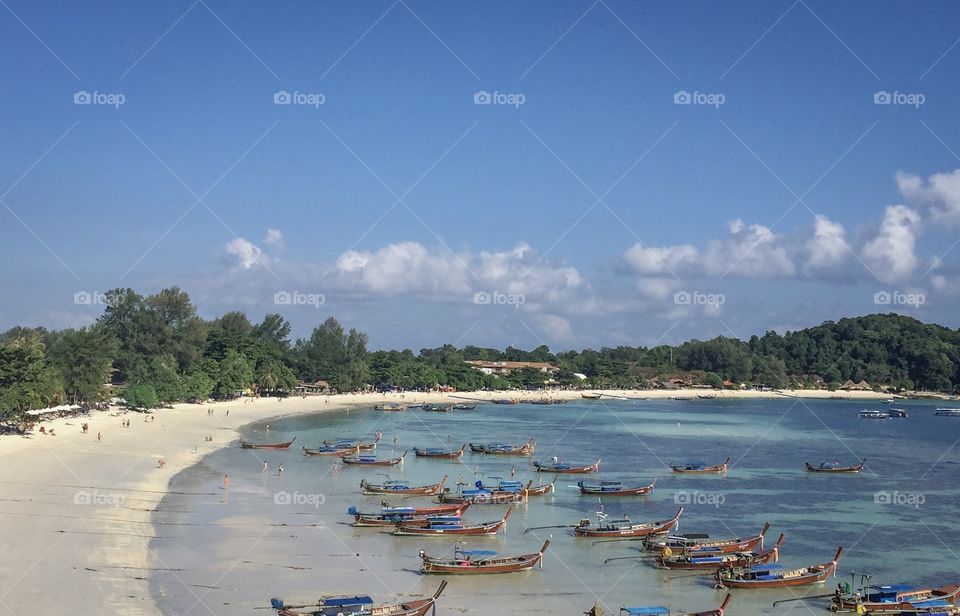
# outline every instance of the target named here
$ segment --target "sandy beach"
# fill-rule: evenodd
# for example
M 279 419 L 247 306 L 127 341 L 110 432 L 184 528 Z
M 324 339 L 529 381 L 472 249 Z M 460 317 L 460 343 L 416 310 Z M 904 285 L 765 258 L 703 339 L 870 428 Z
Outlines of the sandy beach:
M 198 462 L 204 455 L 235 442 L 240 426 L 271 417 L 341 409 L 351 405 L 371 405 L 381 400 L 413 402 L 458 401 L 447 394 L 410 393 L 383 395 L 340 395 L 305 398 L 244 400 L 199 405 L 179 405 L 147 415 L 136 413 L 97 411 L 88 418 L 58 419 L 43 423 L 47 430 L 54 429 L 57 437 L 34 432 L 32 438 L 0 437 L 0 484 L 4 485 L 0 511 L 6 526 L 0 541 L 0 575 L 6 582 L 0 593 L 0 607 L 11 613 L 41 612 L 46 614 L 93 613 L 158 614 L 159 610 L 149 593 L 147 578 L 151 570 L 164 567 L 151 556 L 149 541 L 164 532 L 151 524 L 151 512 L 165 494 L 172 475 Z M 710 396 L 745 399 L 790 396 L 821 398 L 836 396 L 867 401 L 883 399 L 889 396 L 867 392 L 791 391 L 782 392 L 677 390 L 665 391 L 603 392 L 612 396 L 659 398 Z M 457 393 L 451 396 L 480 398 L 537 397 L 529 392 L 483 392 L 475 394 Z M 548 397 L 581 399 L 581 392 L 548 392 Z M 82 434 L 81 423 L 89 422 L 89 433 Z M 129 429 L 120 425 L 129 418 Z

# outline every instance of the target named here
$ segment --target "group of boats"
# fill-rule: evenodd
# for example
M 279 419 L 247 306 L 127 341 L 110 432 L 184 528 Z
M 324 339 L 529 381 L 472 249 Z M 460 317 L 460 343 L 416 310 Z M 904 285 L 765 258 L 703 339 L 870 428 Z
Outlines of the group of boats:
M 858 417 L 864 419 L 877 419 L 908 418 L 909 414 L 906 410 L 899 408 L 884 409 L 886 410 L 868 409 L 864 409 L 859 412 Z M 952 407 L 937 407 L 933 413 L 935 416 L 948 417 L 960 417 L 960 408 Z

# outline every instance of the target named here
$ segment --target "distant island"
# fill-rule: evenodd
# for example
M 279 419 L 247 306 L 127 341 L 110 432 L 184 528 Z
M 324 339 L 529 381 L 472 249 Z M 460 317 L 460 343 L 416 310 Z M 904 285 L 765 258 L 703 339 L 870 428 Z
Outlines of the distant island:
M 640 389 L 695 387 L 714 388 L 867 389 L 892 393 L 918 390 L 960 394 L 960 331 L 892 313 L 848 318 L 781 335 L 771 331 L 746 341 L 727 337 L 647 348 L 625 346 L 553 353 L 546 345 L 527 351 L 511 347 L 502 350 L 472 346 L 409 350 L 368 350 L 368 336 L 329 317 L 306 338 L 290 341 L 291 323 L 276 313 L 255 324 L 241 311 L 230 312 L 210 321 L 200 318 L 187 293 L 176 287 L 145 297 L 129 289 L 112 290 L 103 315 L 91 327 L 54 331 L 16 326 L 0 335 L 0 419 L 17 419 L 30 410 L 65 404 L 94 404 L 121 395 L 129 406 L 149 409 L 175 402 L 233 398 L 243 395 L 274 396 L 381 389 L 466 391 L 520 389 Z

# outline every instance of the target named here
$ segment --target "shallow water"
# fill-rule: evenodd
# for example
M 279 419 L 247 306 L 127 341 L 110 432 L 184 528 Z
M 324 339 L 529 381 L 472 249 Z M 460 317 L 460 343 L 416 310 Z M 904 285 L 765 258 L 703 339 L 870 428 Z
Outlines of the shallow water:
M 785 399 L 758 401 L 586 401 L 550 406 L 479 405 L 474 411 L 386 413 L 363 409 L 271 420 L 246 427 L 243 437 L 256 442 L 279 442 L 298 437 L 290 452 L 223 448 L 173 478 L 172 491 L 207 493 L 211 496 L 167 495 L 154 516 L 158 538 L 151 544 L 157 570 L 150 586 L 166 614 L 249 614 L 275 596 L 306 604 L 321 594 L 368 593 L 379 601 L 432 592 L 442 577 L 418 574 L 420 548 L 437 555 L 453 551 L 454 538 L 395 537 L 377 529 L 352 529 L 345 509 L 354 504 L 364 511 L 378 511 L 380 498 L 359 495 L 360 479 L 404 478 L 414 485 L 432 484 L 449 474 L 448 484 L 498 476 L 537 480 L 528 459 L 466 453 L 460 461 L 416 459 L 412 447 L 454 447 L 470 442 L 537 440 L 536 460 L 553 457 L 584 465 L 602 456 L 601 477 L 639 485 L 658 479 L 651 497 L 606 498 L 602 506 L 609 515 L 647 521 L 669 518 L 683 504 L 680 532 L 707 532 L 714 538 L 753 535 L 769 521 L 768 546 L 786 532 L 780 563 L 791 568 L 829 561 L 840 544 L 847 548 L 837 581 L 849 580 L 850 571 L 871 573 L 874 583 L 943 583 L 959 581 L 960 521 L 957 516 L 960 419 L 933 417 L 934 404 L 897 404 L 910 412 L 910 419 L 859 420 L 860 402 Z M 505 535 L 467 539 L 467 544 L 514 555 L 536 551 L 547 536 L 553 539 L 542 570 L 510 575 L 452 578 L 437 611 L 479 613 L 495 603 L 497 612 L 579 614 L 600 600 L 610 615 L 622 605 L 663 605 L 677 611 L 713 609 L 724 597 L 708 577 L 656 570 L 648 558 L 602 564 L 605 558 L 638 554 L 635 542 L 593 544 L 561 528 L 523 533 L 525 527 L 572 524 L 598 510 L 598 501 L 571 488 L 581 476 L 567 475 L 557 481 L 557 493 L 516 505 Z M 302 457 L 300 446 L 312 447 L 324 439 L 371 437 L 379 430 L 384 436 L 376 453 L 386 458 L 411 450 L 404 465 L 379 469 L 336 466 L 332 457 Z M 769 613 L 774 599 L 831 592 L 834 582 L 825 585 L 769 591 L 736 590 L 728 615 Z M 732 458 L 728 476 L 673 476 L 666 465 L 686 461 L 720 462 Z M 861 475 L 824 475 L 804 472 L 803 462 L 837 461 L 851 463 L 867 457 L 867 470 Z M 474 522 L 500 518 L 505 506 L 473 506 L 465 516 Z M 825 601 L 786 604 L 780 610 L 824 610 Z M 223 474 L 232 476 L 228 493 L 221 489 Z M 270 474 L 260 472 L 264 460 L 270 464 Z

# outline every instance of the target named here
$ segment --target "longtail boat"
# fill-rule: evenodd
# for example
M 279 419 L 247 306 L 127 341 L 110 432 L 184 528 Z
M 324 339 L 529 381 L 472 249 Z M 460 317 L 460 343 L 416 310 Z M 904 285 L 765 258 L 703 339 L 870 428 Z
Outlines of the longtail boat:
M 585 495 L 610 496 L 630 496 L 647 495 L 653 492 L 656 480 L 645 486 L 630 487 L 624 486 L 622 482 L 618 481 L 607 481 L 591 482 L 579 481 L 577 484 L 581 494 Z
M 683 511 L 682 506 L 671 519 L 645 523 L 634 523 L 627 518 L 612 520 L 600 511 L 598 515 L 598 522 L 597 526 L 591 526 L 590 519 L 582 519 L 574 528 L 574 536 L 579 537 L 610 538 L 637 538 L 666 533 L 676 525 Z
M 599 393 L 582 393 L 581 395 L 582 399 L 593 400 L 600 400 L 603 394 Z
M 454 410 L 474 410 L 478 404 L 474 403 L 457 403 L 453 405 Z
M 960 417 L 960 408 L 937 408 L 934 413 L 935 416 L 950 417 Z
M 513 509 L 508 508 L 501 520 L 470 524 L 442 522 L 442 523 L 431 522 L 424 526 L 400 524 L 394 534 L 400 536 L 430 536 L 453 535 L 494 535 L 506 526 L 507 521 Z
M 505 398 L 503 399 L 494 399 L 490 401 L 494 404 L 503 405 L 515 405 L 519 404 L 519 400 L 515 399 Z
M 366 451 L 375 449 L 382 437 L 382 432 L 377 432 L 373 441 L 364 441 L 361 439 L 342 439 L 335 441 L 324 440 L 321 445 L 328 446 L 333 446 L 341 448 L 357 448 Z
M 241 440 L 240 443 L 241 448 L 248 449 L 265 449 L 284 450 L 288 449 L 296 439 L 296 436 L 292 440 L 284 443 L 260 444 Z
M 948 605 L 955 605 L 960 595 L 960 585 L 953 584 L 935 588 L 917 588 L 911 585 L 872 585 L 853 593 L 843 593 L 838 590 L 833 597 L 831 611 L 858 611 L 860 606 L 869 611 L 907 610 L 919 608 L 942 607 Z
M 535 441 L 531 439 L 525 443 L 520 445 L 512 445 L 504 443 L 469 444 L 471 451 L 475 453 L 479 453 L 495 455 L 530 455 L 534 453 L 535 449 Z
M 458 483 L 457 495 L 451 494 L 448 487 L 439 495 L 438 500 L 442 503 L 502 504 L 525 501 L 526 496 L 520 482 L 506 482 L 500 481 L 497 486 L 487 487 L 478 480 L 473 488 L 465 489 L 462 481 Z
M 836 462 L 822 462 L 817 466 L 805 461 L 805 467 L 808 472 L 829 473 L 859 473 L 863 470 L 865 462 L 865 458 L 858 464 L 844 466 Z
M 388 480 L 381 484 L 374 484 L 370 483 L 365 479 L 361 480 L 360 485 L 364 495 L 381 495 L 388 494 L 409 495 L 432 496 L 439 493 L 447 479 L 447 475 L 444 475 L 440 482 L 431 485 L 423 486 L 410 486 L 407 482 L 400 480 Z
M 556 475 L 550 483 L 546 483 L 534 485 L 531 479 L 524 489 L 526 496 L 535 496 L 544 495 L 555 491 L 555 483 L 557 478 Z
M 833 559 L 829 562 L 791 570 L 784 570 L 778 565 L 767 564 L 743 568 L 723 569 L 717 572 L 715 578 L 717 588 L 772 588 L 801 586 L 824 582 L 828 577 L 836 571 L 838 562 L 843 552 L 843 548 L 839 547 Z
M 453 412 L 454 408 L 454 404 L 438 404 L 424 403 L 421 407 L 422 411 L 433 412 Z
M 380 411 L 389 411 L 396 412 L 405 411 L 407 407 L 405 404 L 397 402 L 385 402 L 374 405 L 374 409 Z
M 730 458 L 727 458 L 722 464 L 714 465 L 707 465 L 701 462 L 697 462 L 684 464 L 670 465 L 672 472 L 682 474 L 706 474 L 727 473 Z
M 601 459 L 598 459 L 595 463 L 587 465 L 580 465 L 580 466 L 554 461 L 552 463 L 546 464 L 535 461 L 534 465 L 537 472 L 549 472 L 563 474 L 581 474 L 598 472 L 600 467 Z
M 648 607 L 622 607 L 620 612 L 621 616 L 625 614 L 628 616 L 671 616 L 671 612 L 668 608 L 661 606 L 652 606 Z M 727 594 L 720 607 L 715 609 L 699 612 L 680 614 L 674 616 L 724 616 L 727 607 L 732 599 L 732 594 Z M 588 616 L 600 616 L 594 607 L 594 610 L 584 613 Z
M 684 553 L 674 554 L 670 548 L 666 548 L 656 558 L 656 567 L 666 569 L 677 569 L 707 571 L 717 571 L 723 568 L 740 568 L 769 563 L 778 561 L 779 555 L 779 549 L 784 538 L 782 533 L 775 545 L 770 549 L 757 552 L 738 552 L 702 555 L 694 553 Z
M 304 456 L 335 456 L 344 457 L 352 454 L 359 455 L 360 451 L 360 447 L 346 448 L 341 448 L 334 445 L 325 445 L 315 449 L 310 449 L 306 447 L 303 447 Z
M 312 604 L 287 606 L 281 598 L 271 598 L 271 607 L 277 611 L 279 616 L 335 616 L 342 615 L 393 616 L 423 616 L 435 609 L 437 600 L 447 586 L 447 582 L 443 580 L 433 596 L 395 604 L 374 606 L 372 599 L 368 596 L 342 597 L 325 597 Z
M 723 554 L 754 551 L 758 546 L 762 549 L 765 535 L 769 528 L 769 522 L 765 524 L 758 534 L 752 537 L 726 539 L 708 540 L 704 534 L 702 539 L 694 535 L 687 536 L 673 537 L 645 542 L 645 549 L 661 552 L 664 548 L 669 548 L 675 552 L 681 552 L 694 555 Z
M 340 459 L 344 464 L 351 465 L 387 466 L 402 464 L 407 451 L 403 453 L 400 457 L 380 459 L 375 456 L 367 454 L 363 454 L 356 456 L 348 456 Z
M 383 507 L 380 513 L 365 513 L 352 506 L 348 509 L 348 513 L 354 517 L 353 527 L 393 526 L 408 522 L 412 523 L 421 522 L 436 516 L 460 516 L 471 505 L 468 503 L 454 505 L 442 505 L 427 507 Z
M 435 558 L 428 555 L 422 550 L 418 553 L 422 560 L 421 572 L 427 574 L 488 574 L 509 573 L 529 570 L 542 563 L 543 555 L 550 545 L 550 541 L 546 540 L 540 550 L 536 553 L 505 557 L 497 557 L 496 552 L 487 550 L 462 550 L 456 547 L 453 558 Z
M 464 445 L 458 450 L 453 450 L 438 448 L 426 448 L 424 449 L 414 448 L 415 456 L 428 458 L 451 459 L 456 459 L 462 457 L 465 451 L 466 445 Z

